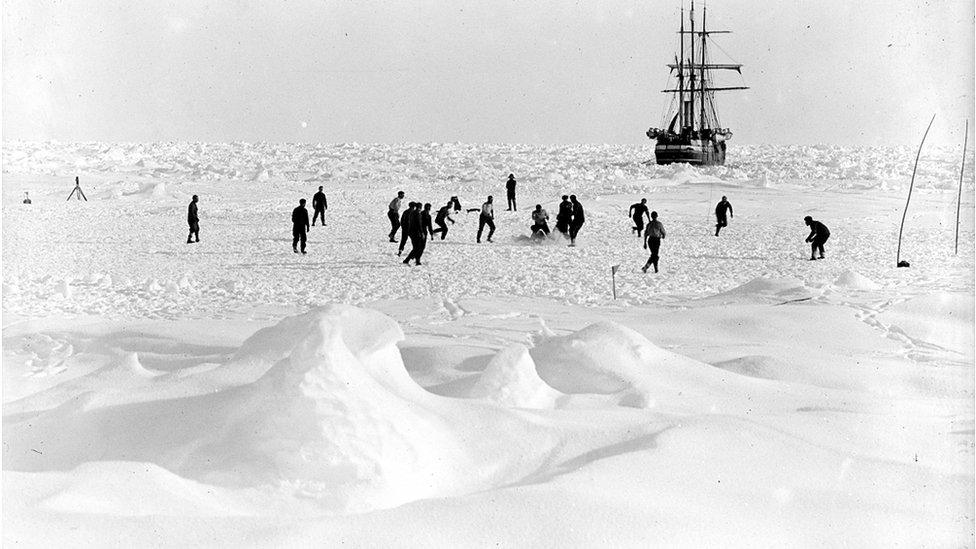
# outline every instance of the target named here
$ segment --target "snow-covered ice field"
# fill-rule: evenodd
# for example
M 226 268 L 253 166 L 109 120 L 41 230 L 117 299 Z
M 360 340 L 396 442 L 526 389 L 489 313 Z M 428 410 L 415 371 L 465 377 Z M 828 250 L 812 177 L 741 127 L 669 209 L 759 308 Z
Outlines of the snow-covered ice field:
M 651 146 L 398 145 L 9 143 L 3 145 L 3 542 L 12 546 L 546 546 L 973 546 L 974 540 L 974 242 L 972 158 L 967 162 L 959 256 L 952 254 L 959 149 L 926 148 L 908 213 L 902 255 L 912 268 L 894 269 L 897 234 L 915 153 L 908 148 L 731 146 L 726 167 L 650 166 Z M 476 244 L 477 214 L 460 213 L 446 239 L 429 242 L 422 267 L 404 267 L 387 239 L 386 205 L 400 190 L 437 208 L 455 194 L 472 209 L 492 193 L 497 205 L 495 243 Z M 588 214 L 575 249 L 559 238 L 539 244 L 528 240 L 529 212 L 539 202 L 554 216 L 559 195 L 576 193 Z M 659 275 L 640 273 L 647 254 L 631 231 L 626 208 L 644 196 L 667 228 Z M 311 228 L 307 257 L 291 253 L 290 211 L 322 185 L 328 198 L 327 226 Z M 803 215 L 824 221 L 831 231 L 826 260 L 810 262 Z M 186 245 L 186 203 L 200 195 L 201 243 Z M 720 237 L 714 237 L 713 207 L 726 194 L 736 214 Z M 506 175 L 519 179 L 519 212 L 504 212 Z M 89 202 L 65 201 L 78 175 Z M 616 301 L 611 298 L 610 266 L 619 264 Z

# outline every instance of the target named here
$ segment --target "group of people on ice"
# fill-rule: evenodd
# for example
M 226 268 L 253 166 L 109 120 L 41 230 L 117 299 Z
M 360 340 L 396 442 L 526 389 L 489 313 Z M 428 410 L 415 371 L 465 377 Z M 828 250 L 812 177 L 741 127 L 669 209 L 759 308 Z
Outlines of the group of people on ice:
M 391 225 L 388 241 L 399 244 L 398 255 L 402 255 L 408 241 L 412 248 L 402 263 L 419 265 L 429 239 L 440 233 L 440 239 L 444 240 L 455 221 L 451 216 L 463 211 L 459 198 L 454 195 L 432 215 L 430 203 L 410 202 L 402 212 L 405 191 L 399 191 L 389 205 L 388 215 Z M 627 213 L 633 222 L 632 231 L 642 238 L 643 248 L 651 252 L 641 271 L 646 273 L 651 266 L 658 273 L 661 242 L 667 235 L 656 211 L 650 211 L 645 197 L 639 202 L 631 205 Z M 329 206 L 321 185 L 312 198 L 313 217 L 310 223 L 305 198 L 301 199 L 292 213 L 293 252 L 306 254 L 307 234 L 319 219 L 325 226 L 325 212 Z M 585 210 L 575 195 L 563 195 L 557 209 L 555 230 L 571 240 L 569 246 L 575 246 L 578 234 L 585 222 Z M 807 215 L 803 222 L 812 229 L 806 241 L 811 244 L 811 260 L 824 259 L 824 245 L 831 233 L 823 223 Z M 491 242 L 496 228 L 493 196 L 488 196 L 480 208 L 468 208 L 466 212 L 479 212 L 479 218 L 476 242 L 481 243 L 485 228 L 489 228 L 485 241 Z M 550 238 L 549 213 L 538 203 L 531 213 L 532 238 Z M 199 242 L 198 196 L 194 194 L 186 212 L 189 229 L 187 244 Z M 721 229 L 728 226 L 728 220 L 733 217 L 733 208 L 725 195 L 715 207 L 715 237 L 719 236 Z M 513 174 L 509 174 L 506 184 L 508 211 L 517 211 L 516 194 L 517 183 Z

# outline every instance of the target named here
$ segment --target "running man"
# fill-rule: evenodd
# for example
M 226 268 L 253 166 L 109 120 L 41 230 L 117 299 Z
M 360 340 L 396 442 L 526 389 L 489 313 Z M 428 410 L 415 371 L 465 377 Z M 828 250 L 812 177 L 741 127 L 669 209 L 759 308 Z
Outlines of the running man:
M 547 223 L 549 218 L 548 213 L 542 208 L 541 204 L 537 204 L 531 216 L 533 221 L 533 224 L 531 228 L 533 237 L 540 231 L 547 236 L 551 233 Z
M 646 216 L 648 221 L 650 221 L 648 207 L 646 206 L 647 200 L 646 198 L 642 198 L 640 202 L 631 205 L 628 214 L 632 219 L 634 223 L 633 232 L 636 232 L 637 236 L 641 238 L 644 227 L 644 220 Z
M 810 216 L 806 216 L 804 219 L 805 224 L 811 228 L 811 234 L 806 238 L 806 242 L 811 243 L 811 255 L 810 260 L 817 260 L 816 253 L 819 250 L 819 259 L 824 259 L 824 243 L 828 240 L 830 233 L 828 229 L 822 222 L 816 221 Z
M 313 197 L 312 204 L 314 213 L 313 215 L 312 226 L 314 226 L 317 218 L 321 217 L 322 226 L 325 226 L 324 213 L 327 208 L 327 200 L 323 191 L 323 187 L 319 185 L 318 191 Z
M 190 203 L 188 209 L 187 219 L 189 227 L 189 232 L 187 242 L 189 244 L 195 242 L 191 239 L 195 236 L 197 242 L 199 242 L 199 226 L 198 209 L 197 204 L 199 199 L 197 195 L 193 195 Z
M 399 191 L 396 198 L 393 199 L 389 205 L 388 217 L 391 223 L 391 230 L 389 234 L 389 242 L 397 242 L 395 237 L 398 229 L 399 229 L 401 224 L 400 220 L 401 216 L 399 211 L 401 206 L 402 201 L 405 195 L 404 191 Z
M 734 217 L 732 207 L 728 201 L 726 196 L 722 196 L 721 200 L 717 205 L 715 209 L 716 221 L 717 219 L 715 237 L 719 236 L 720 229 L 728 225 L 728 221 L 726 217 L 726 212 L 728 213 L 728 217 L 730 218 Z
M 508 179 L 506 185 L 508 205 L 507 211 L 517 211 L 516 202 L 516 181 L 513 174 L 509 174 Z
M 452 201 L 448 201 L 448 204 L 439 209 L 435 217 L 434 222 L 438 227 L 437 229 L 433 229 L 431 233 L 431 238 L 435 234 L 439 232 L 441 233 L 441 240 L 445 239 L 448 232 L 448 228 L 445 221 L 450 221 L 452 225 L 456 222 L 450 217 L 450 213 L 452 213 L 453 205 Z
M 585 214 L 582 206 L 578 201 L 576 195 L 570 195 L 570 201 L 573 207 L 572 219 L 569 228 L 569 234 L 571 241 L 570 246 L 575 246 L 575 241 L 580 229 L 585 222 Z
M 646 273 L 649 267 L 653 265 L 655 274 L 658 272 L 659 251 L 661 243 L 661 240 L 665 238 L 666 234 L 663 224 L 657 220 L 658 215 L 656 211 L 650 213 L 651 220 L 647 227 L 645 234 L 646 235 L 644 248 L 650 250 L 650 257 L 642 268 L 642 272 Z
M 491 238 L 495 230 L 493 207 L 493 196 L 488 196 L 486 201 L 482 206 L 479 221 L 479 227 L 476 239 L 477 243 L 480 243 L 483 230 L 486 225 L 489 227 L 489 232 L 487 238 L 487 242 L 492 242 Z
M 301 253 L 306 254 L 307 231 L 309 230 L 309 220 L 308 213 L 305 207 L 306 199 L 302 198 L 299 202 L 299 206 L 294 209 L 292 214 L 293 230 L 293 251 L 299 254 L 298 244 L 301 243 Z

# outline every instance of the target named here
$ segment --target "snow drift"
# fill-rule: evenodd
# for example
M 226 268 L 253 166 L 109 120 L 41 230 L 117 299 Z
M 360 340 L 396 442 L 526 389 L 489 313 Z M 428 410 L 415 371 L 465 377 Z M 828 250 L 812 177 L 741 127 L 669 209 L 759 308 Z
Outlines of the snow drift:
M 68 470 L 93 461 L 147 462 L 195 482 L 227 487 L 275 487 L 291 496 L 312 500 L 319 509 L 337 512 L 357 512 L 396 506 L 412 500 L 462 494 L 517 482 L 544 468 L 560 455 L 586 451 L 573 441 L 582 428 L 592 430 L 597 439 L 636 436 L 634 425 L 623 425 L 616 434 L 597 427 L 556 427 L 503 406 L 549 406 L 558 394 L 536 377 L 525 348 L 502 351 L 485 372 L 475 390 L 484 400 L 451 399 L 431 394 L 415 383 L 405 369 L 396 344 L 404 337 L 395 321 L 375 311 L 339 305 L 318 308 L 253 334 L 226 365 L 198 374 L 196 382 L 144 370 L 132 354 L 101 376 L 130 375 L 132 382 L 116 379 L 109 386 L 131 389 L 127 391 L 105 391 L 92 385 L 67 403 L 35 415 L 7 416 L 3 458 L 7 469 L 19 471 Z M 211 392 L 203 388 L 242 380 L 255 375 L 257 380 Z M 139 392 L 158 395 L 156 400 L 140 397 Z

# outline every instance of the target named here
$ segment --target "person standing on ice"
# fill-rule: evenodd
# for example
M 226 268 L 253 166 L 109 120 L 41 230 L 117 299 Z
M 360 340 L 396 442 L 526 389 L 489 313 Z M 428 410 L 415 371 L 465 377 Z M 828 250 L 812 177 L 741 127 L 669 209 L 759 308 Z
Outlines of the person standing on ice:
M 658 215 L 656 211 L 650 212 L 650 221 L 645 232 L 645 239 L 644 248 L 650 250 L 650 256 L 645 264 L 642 268 L 642 272 L 646 273 L 649 267 L 653 265 L 655 274 L 658 270 L 659 252 L 661 241 L 666 236 L 666 232 L 662 223 L 657 220 Z
M 432 231 L 430 211 L 430 204 L 425 204 L 423 211 L 419 211 L 420 202 L 417 202 L 417 214 L 410 217 L 409 224 L 408 237 L 410 238 L 412 247 L 411 251 L 403 262 L 405 265 L 409 265 L 409 260 L 414 259 L 417 266 L 421 265 L 421 258 L 424 252 L 426 246 L 428 234 Z
M 434 220 L 438 227 L 439 228 L 431 230 L 431 237 L 433 237 L 435 233 L 441 232 L 441 240 L 445 239 L 448 232 L 448 228 L 445 221 L 450 221 L 453 225 L 455 222 L 450 216 L 453 205 L 450 200 L 446 205 L 439 209 Z
M 391 223 L 391 230 L 389 236 L 389 242 L 397 242 L 395 237 L 398 229 L 399 229 L 401 224 L 400 220 L 401 218 L 399 210 L 403 199 L 405 195 L 404 191 L 399 191 L 396 198 L 393 199 L 389 205 L 388 217 Z
M 324 217 L 324 213 L 327 208 L 327 200 L 323 191 L 323 187 L 319 185 L 318 192 L 313 197 L 312 204 L 314 213 L 313 215 L 312 226 L 314 226 L 316 221 L 320 216 L 323 227 L 325 224 Z
M 479 219 L 479 228 L 477 234 L 476 241 L 480 244 L 483 230 L 486 225 L 489 227 L 489 232 L 487 238 L 487 242 L 492 242 L 491 238 L 495 230 L 495 226 L 493 221 L 494 217 L 493 208 L 493 196 L 488 196 L 486 202 L 482 204 L 481 213 Z
M 189 244 L 194 242 L 193 237 L 196 238 L 195 242 L 199 242 L 199 221 L 197 204 L 199 200 L 197 195 L 193 195 L 190 203 L 188 207 L 187 219 L 189 227 L 189 232 L 187 242 Z
M 824 259 L 824 243 L 828 240 L 830 233 L 828 229 L 822 222 L 816 221 L 810 216 L 806 216 L 804 219 L 805 224 L 811 228 L 811 234 L 806 238 L 806 242 L 811 243 L 811 255 L 810 260 L 817 260 L 816 253 L 819 250 L 819 259 Z
M 531 228 L 533 237 L 541 231 L 546 237 L 551 233 L 547 223 L 549 218 L 548 213 L 544 210 L 540 204 L 537 204 L 531 216 L 534 223 Z
M 717 218 L 715 237 L 719 236 L 720 229 L 727 226 L 728 222 L 726 216 L 726 212 L 728 213 L 728 217 L 730 218 L 734 217 L 732 207 L 728 201 L 726 196 L 722 196 L 721 200 L 717 205 L 715 209 L 716 220 Z
M 576 195 L 570 195 L 570 201 L 573 207 L 572 219 L 570 223 L 569 234 L 571 241 L 570 246 L 575 246 L 575 241 L 580 229 L 585 222 L 585 216 L 583 207 L 578 201 Z
M 569 229 L 569 227 L 573 214 L 573 205 L 569 200 L 569 195 L 562 195 L 562 202 L 559 204 L 556 219 L 556 230 L 563 234 L 565 236 Z
M 517 211 L 516 202 L 516 181 L 513 174 L 509 174 L 508 179 L 506 184 L 508 207 L 506 211 Z
M 24 204 L 32 204 L 32 202 L 27 191 L 25 191 L 25 197 L 22 202 Z
M 400 220 L 401 233 L 399 243 L 398 256 L 401 255 L 404 248 L 413 228 L 414 223 L 419 225 L 420 221 L 419 212 L 421 203 L 417 202 L 410 202 L 407 209 L 402 213 Z
M 640 202 L 632 205 L 631 204 L 628 215 L 632 218 L 635 226 L 632 228 L 636 235 L 641 238 L 644 227 L 644 220 L 646 216 L 648 221 L 650 221 L 648 207 L 646 206 L 647 200 L 646 198 L 642 198 Z
M 306 199 L 302 198 L 299 202 L 299 206 L 294 209 L 292 213 L 293 231 L 293 252 L 299 253 L 298 245 L 300 241 L 301 247 L 301 253 L 306 254 L 307 231 L 309 230 L 309 220 L 308 213 L 305 207 Z

